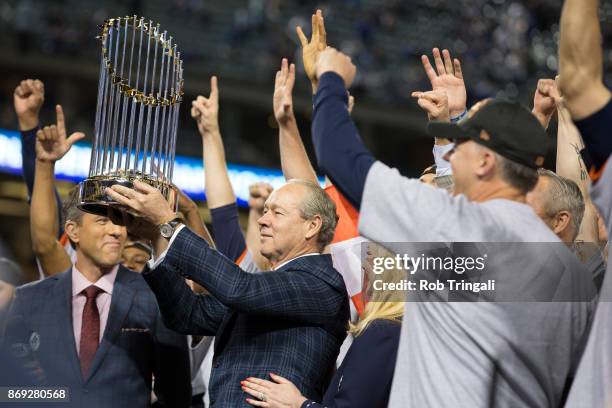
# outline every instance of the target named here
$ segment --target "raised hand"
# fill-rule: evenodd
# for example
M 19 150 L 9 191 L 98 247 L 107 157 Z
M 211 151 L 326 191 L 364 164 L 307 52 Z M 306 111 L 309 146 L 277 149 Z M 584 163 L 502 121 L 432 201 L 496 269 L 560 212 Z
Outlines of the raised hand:
M 283 58 L 280 71 L 276 72 L 275 87 L 273 97 L 273 108 L 276 121 L 281 125 L 294 118 L 292 92 L 295 81 L 295 65 L 293 64 L 288 65 L 288 60 Z
M 273 190 L 272 185 L 264 182 L 257 182 L 249 186 L 249 195 L 248 204 L 250 209 L 258 212 L 263 213 L 264 206 L 265 202 Z
M 129 209 L 132 215 L 136 216 L 137 223 L 125 222 L 129 232 L 149 239 L 155 238 L 158 234 L 155 227 L 173 219 L 177 216 L 169 204 L 158 189 L 143 182 L 135 180 L 133 183 L 133 189 L 119 185 L 115 185 L 105 190 L 105 194 L 117 202 Z
M 196 120 L 199 132 L 202 136 L 219 131 L 218 118 L 219 107 L 218 100 L 218 90 L 217 77 L 213 75 L 210 80 L 211 91 L 209 97 L 207 98 L 199 94 L 196 99 L 192 101 L 191 116 Z
M 413 92 L 411 97 L 417 98 L 417 102 L 422 109 L 427 112 L 429 120 L 445 121 L 450 122 L 449 105 L 448 97 L 446 93 L 441 91 L 430 91 L 428 92 Z
M 441 54 L 438 48 L 433 48 L 433 54 L 436 70 L 432 66 L 429 59 L 426 55 L 422 55 L 421 60 L 427 76 L 429 78 L 433 91 L 445 92 L 448 98 L 449 110 L 451 117 L 455 117 L 460 115 L 466 110 L 467 102 L 467 95 L 460 62 L 456 57 L 453 61 L 448 50 L 443 50 Z
M 56 105 L 56 125 L 47 126 L 37 131 L 36 150 L 36 156 L 38 161 L 53 162 L 59 160 L 69 151 L 73 144 L 85 137 L 85 134 L 81 132 L 76 132 L 67 137 L 66 132 L 64 114 L 61 105 Z
M 346 88 L 349 88 L 353 83 L 356 73 L 356 68 L 350 57 L 332 47 L 328 47 L 325 51 L 321 52 L 316 63 L 316 74 L 317 78 L 327 72 L 334 72 L 339 75 L 343 79 Z
M 39 113 L 44 101 L 44 85 L 42 81 L 38 80 L 27 79 L 20 82 L 20 83 L 15 89 L 13 97 L 14 97 L 14 106 L 18 119 L 20 130 L 24 131 L 32 129 L 38 126 L 39 118 Z
M 543 127 L 547 128 L 553 115 L 557 111 L 557 106 L 561 101 L 561 96 L 558 90 L 555 79 L 539 79 L 534 97 L 534 106 L 532 112 L 539 120 Z
M 312 30 L 310 42 L 304 34 L 301 27 L 297 25 L 296 29 L 302 48 L 302 56 L 305 72 L 311 82 L 313 93 L 316 93 L 318 82 L 318 78 L 316 75 L 316 62 L 319 54 L 326 49 L 327 45 L 326 38 L 326 34 L 323 15 L 320 9 L 311 17 Z
M 186 215 L 191 211 L 197 211 L 197 206 L 195 202 L 180 189 L 174 185 L 177 192 L 178 202 L 178 211 L 184 215 Z

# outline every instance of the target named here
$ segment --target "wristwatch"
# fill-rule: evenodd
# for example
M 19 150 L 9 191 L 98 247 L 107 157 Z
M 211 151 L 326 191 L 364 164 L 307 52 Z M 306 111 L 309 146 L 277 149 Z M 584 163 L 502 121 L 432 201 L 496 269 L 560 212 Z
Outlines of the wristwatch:
M 180 218 L 176 218 L 166 223 L 159 225 L 159 229 L 161 236 L 167 239 L 170 239 L 174 233 L 178 225 L 182 223 L 182 221 Z

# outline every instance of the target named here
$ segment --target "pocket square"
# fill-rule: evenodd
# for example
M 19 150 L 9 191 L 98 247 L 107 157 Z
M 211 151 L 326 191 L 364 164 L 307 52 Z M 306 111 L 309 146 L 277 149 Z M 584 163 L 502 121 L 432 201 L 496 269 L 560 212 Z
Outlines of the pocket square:
M 145 333 L 149 333 L 150 331 L 150 329 L 146 328 L 139 328 L 123 327 L 125 328 L 121 328 L 121 332 L 130 332 Z

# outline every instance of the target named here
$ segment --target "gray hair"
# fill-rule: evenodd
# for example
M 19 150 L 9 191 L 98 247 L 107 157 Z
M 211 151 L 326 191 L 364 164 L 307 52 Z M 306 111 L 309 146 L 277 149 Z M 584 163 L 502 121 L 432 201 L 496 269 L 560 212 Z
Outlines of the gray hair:
M 82 211 L 78 209 L 77 205 L 80 199 L 79 190 L 79 186 L 75 185 L 70 191 L 66 199 L 63 201 L 62 214 L 65 221 L 72 221 L 80 225 L 82 219 L 83 213 Z
M 564 211 L 570 212 L 571 224 L 574 230 L 573 241 L 578 234 L 585 210 L 585 203 L 583 195 L 579 187 L 574 181 L 558 175 L 552 171 L 541 168 L 537 172 L 540 177 L 547 177 L 550 182 L 545 195 L 544 210 L 547 216 L 552 217 L 556 216 L 559 212 Z
M 501 179 L 513 187 L 517 188 L 522 194 L 526 194 L 535 188 L 538 180 L 538 175 L 537 170 L 531 168 L 519 163 L 513 161 L 496 153 L 495 152 L 496 159 L 499 164 Z
M 322 249 L 330 243 L 333 239 L 338 220 L 335 203 L 318 184 L 312 181 L 303 179 L 293 179 L 286 182 L 289 184 L 298 184 L 304 186 L 308 189 L 308 194 L 301 203 L 300 210 L 302 218 L 309 220 L 313 218 L 317 215 L 321 217 L 322 223 L 318 236 L 317 241 Z
M 67 197 L 63 202 L 62 211 L 63 218 L 65 222 L 71 221 L 74 222 L 78 225 L 80 225 L 82 221 L 83 213 L 77 206 L 80 200 L 80 196 L 79 185 L 77 185 L 71 189 Z M 74 249 L 76 249 L 75 243 L 69 238 L 70 245 Z

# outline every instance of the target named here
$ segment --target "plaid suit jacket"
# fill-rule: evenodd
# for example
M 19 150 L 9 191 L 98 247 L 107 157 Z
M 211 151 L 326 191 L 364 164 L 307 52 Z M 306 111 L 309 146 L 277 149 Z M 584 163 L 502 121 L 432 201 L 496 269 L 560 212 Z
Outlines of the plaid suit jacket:
M 299 258 L 274 271 L 252 274 L 243 271 L 232 261 L 208 246 L 206 242 L 187 228 L 183 228 L 177 235 L 163 261 L 153 270 L 146 269 L 143 275 L 155 293 L 165 322 L 169 327 L 182 333 L 201 335 L 215 335 L 215 353 L 209 388 L 211 407 L 250 407 L 245 401 L 247 394 L 242 392 L 240 382 L 250 376 L 266 378 L 271 371 L 291 380 L 306 397 L 320 400 L 329 380 L 341 344 L 346 334 L 346 327 L 349 317 L 349 307 L 347 294 L 342 277 L 333 267 L 330 255 L 315 255 Z M 196 295 L 188 287 L 182 278 L 190 278 L 210 291 L 208 295 Z

